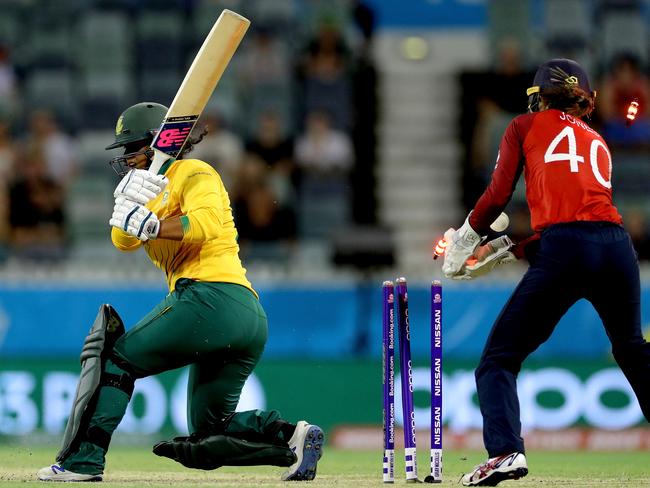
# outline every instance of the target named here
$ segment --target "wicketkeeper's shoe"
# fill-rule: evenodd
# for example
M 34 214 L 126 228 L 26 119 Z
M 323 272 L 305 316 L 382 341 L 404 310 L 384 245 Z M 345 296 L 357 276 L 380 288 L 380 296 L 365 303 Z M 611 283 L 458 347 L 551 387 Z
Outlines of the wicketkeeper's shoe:
M 462 476 L 461 481 L 464 486 L 496 486 L 500 481 L 511 479 L 515 480 L 528 475 L 528 470 L 525 455 L 519 452 L 515 452 L 509 454 L 488 459 L 485 463 L 475 467 L 473 471 Z
M 288 443 L 290 449 L 296 454 L 297 460 L 283 474 L 281 479 L 284 481 L 313 480 L 316 475 L 317 463 L 322 455 L 322 448 L 324 441 L 324 434 L 321 428 L 303 421 L 298 421 L 295 431 Z
M 37 474 L 39 480 L 43 481 L 66 482 L 91 482 L 102 481 L 102 476 L 97 474 L 93 475 L 76 473 L 67 470 L 57 465 L 50 465 L 52 466 L 45 467 L 39 470 Z

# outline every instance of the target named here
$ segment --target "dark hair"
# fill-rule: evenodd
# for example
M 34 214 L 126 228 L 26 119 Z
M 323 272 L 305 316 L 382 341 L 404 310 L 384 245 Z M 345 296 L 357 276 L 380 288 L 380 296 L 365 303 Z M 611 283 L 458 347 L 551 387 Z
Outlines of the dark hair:
M 181 153 L 177 157 L 177 159 L 184 159 L 185 155 L 192 151 L 195 145 L 199 144 L 208 133 L 209 131 L 206 125 L 203 125 L 199 127 L 198 126 L 193 129 L 191 135 L 187 140 L 185 144 Z M 198 127 L 199 133 L 194 135 Z
M 548 109 L 557 109 L 577 117 L 589 116 L 593 111 L 595 104 L 595 93 L 587 93 L 581 86 L 565 83 L 564 84 L 542 89 L 540 95 Z

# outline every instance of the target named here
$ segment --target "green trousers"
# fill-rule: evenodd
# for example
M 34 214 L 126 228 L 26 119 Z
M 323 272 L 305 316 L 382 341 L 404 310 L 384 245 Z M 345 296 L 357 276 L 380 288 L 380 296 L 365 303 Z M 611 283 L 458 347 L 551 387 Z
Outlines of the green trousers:
M 177 282 L 175 291 L 170 294 L 146 316 L 116 342 L 111 359 L 105 362 L 104 372 L 116 376 L 129 375 L 133 380 L 186 366 L 190 367 L 188 386 L 188 424 L 190 433 L 208 434 L 223 433 L 250 439 L 273 441 L 270 437 L 279 436 L 275 440 L 285 441 L 272 425 L 281 418 L 277 411 L 263 411 L 235 412 L 245 381 L 253 371 L 263 352 L 268 332 L 266 315 L 260 303 L 251 291 L 240 285 L 225 283 L 208 283 L 182 279 Z M 95 394 L 96 400 L 87 431 L 101 433 L 102 443 L 82 438 L 79 449 L 61 463 L 66 470 L 85 474 L 103 473 L 106 451 L 110 437 L 124 416 L 130 397 L 124 390 L 112 385 L 102 385 Z

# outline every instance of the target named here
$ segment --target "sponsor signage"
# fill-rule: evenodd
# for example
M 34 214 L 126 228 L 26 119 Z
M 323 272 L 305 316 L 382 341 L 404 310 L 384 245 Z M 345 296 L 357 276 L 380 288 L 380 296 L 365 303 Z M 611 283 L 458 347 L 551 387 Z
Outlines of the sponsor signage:
M 262 364 L 244 388 L 239 410 L 261 409 L 278 409 L 290 422 L 305 419 L 321 425 L 332 433 L 342 426 L 368 426 L 381 437 L 381 367 L 379 361 L 316 362 L 312 361 L 269 361 Z M 577 363 L 564 365 L 524 368 L 518 379 L 523 431 L 561 432 L 577 428 L 592 428 L 615 432 L 644 425 L 642 413 L 630 387 L 620 370 L 608 363 L 592 364 Z M 1 361 L 0 366 L 0 436 L 23 436 L 37 433 L 59 436 L 63 431 L 77 383 L 78 365 L 75 361 Z M 133 399 L 118 430 L 122 434 L 170 436 L 186 433 L 186 370 L 178 370 L 137 381 Z M 454 435 L 467 435 L 482 428 L 481 415 L 476 401 L 473 370 L 465 365 L 446 363 L 443 375 L 443 423 L 447 431 Z M 413 369 L 415 414 L 414 421 L 418 429 L 428 429 L 430 425 L 430 369 L 416 363 Z M 314 403 L 309 396 L 296 395 L 292 387 L 297 382 L 315 384 L 321 393 L 321 401 Z M 400 402 L 396 402 L 396 418 L 399 428 L 402 417 Z M 400 384 L 397 380 L 395 395 L 400 398 Z

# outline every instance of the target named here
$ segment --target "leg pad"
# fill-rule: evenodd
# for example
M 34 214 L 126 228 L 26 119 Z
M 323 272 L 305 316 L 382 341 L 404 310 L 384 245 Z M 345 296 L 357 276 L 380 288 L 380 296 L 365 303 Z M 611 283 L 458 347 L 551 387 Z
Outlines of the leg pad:
M 153 447 L 153 452 L 158 455 L 172 459 L 187 467 L 199 469 L 210 470 L 225 466 L 239 466 L 270 465 L 288 467 L 295 462 L 296 456 L 288 447 L 265 443 L 252 442 L 226 435 L 213 435 L 200 438 L 196 436 L 182 437 L 177 437 L 170 441 L 164 441 L 157 444 Z

